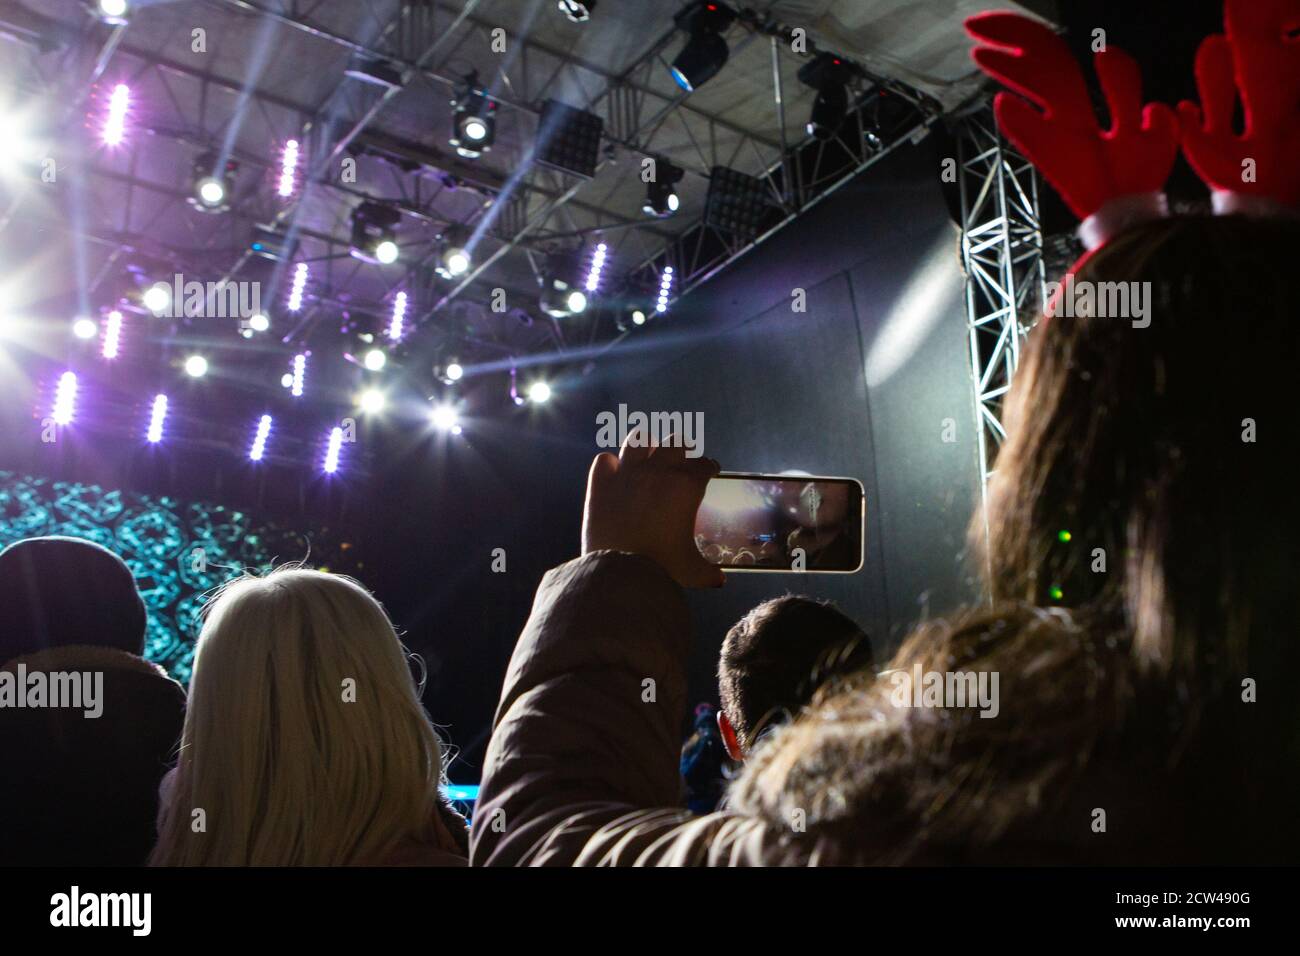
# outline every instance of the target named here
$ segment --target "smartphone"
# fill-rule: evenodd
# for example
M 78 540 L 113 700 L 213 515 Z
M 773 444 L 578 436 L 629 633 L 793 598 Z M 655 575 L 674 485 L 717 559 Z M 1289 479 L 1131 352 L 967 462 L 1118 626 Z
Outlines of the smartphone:
M 863 487 L 857 479 L 796 474 L 771 475 L 723 472 L 710 481 L 696 517 L 695 532 L 696 545 L 708 561 L 729 571 L 852 573 L 862 568 L 864 548 L 865 498 Z

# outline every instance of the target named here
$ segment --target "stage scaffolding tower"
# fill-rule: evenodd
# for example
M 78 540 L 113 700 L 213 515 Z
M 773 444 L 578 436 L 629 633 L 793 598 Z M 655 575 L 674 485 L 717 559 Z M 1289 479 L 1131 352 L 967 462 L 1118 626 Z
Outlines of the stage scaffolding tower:
M 966 303 L 974 408 L 980 468 L 981 508 L 986 506 L 988 484 L 997 452 L 1007 435 L 1002 420 L 1002 403 L 1018 364 L 1025 336 L 1043 307 L 1045 282 L 1044 245 L 1037 175 L 1031 164 L 1008 144 L 998 130 L 990 104 L 986 101 L 963 117 L 958 137 L 963 265 L 966 273 Z

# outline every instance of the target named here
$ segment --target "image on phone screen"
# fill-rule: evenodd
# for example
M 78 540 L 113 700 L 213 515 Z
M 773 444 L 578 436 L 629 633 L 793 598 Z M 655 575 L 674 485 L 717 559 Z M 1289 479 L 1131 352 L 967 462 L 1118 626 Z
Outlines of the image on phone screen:
M 731 570 L 767 571 L 854 572 L 862 566 L 865 513 L 863 486 L 855 479 L 789 475 L 723 474 L 711 479 L 696 517 L 695 544 L 710 563 Z

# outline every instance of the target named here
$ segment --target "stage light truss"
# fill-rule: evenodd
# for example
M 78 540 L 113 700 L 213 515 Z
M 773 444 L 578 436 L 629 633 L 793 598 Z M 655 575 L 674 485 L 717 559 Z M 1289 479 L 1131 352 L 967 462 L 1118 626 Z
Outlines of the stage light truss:
M 706 219 L 643 260 L 630 276 L 632 286 L 654 287 L 665 264 L 676 268 L 674 298 L 689 292 L 780 231 L 801 215 L 904 144 L 919 142 L 941 116 L 934 104 L 922 98 L 912 99 L 908 89 L 893 85 L 876 88 L 892 98 L 902 112 L 880 130 L 881 136 L 874 142 L 866 135 L 872 126 L 874 105 L 868 97 L 851 110 L 842 128 L 828 141 L 809 136 L 779 152 L 757 179 L 766 186 L 769 203 L 766 217 L 754 233 L 716 228 Z
M 260 156 L 236 149 L 234 159 L 265 176 L 269 188 L 242 197 L 227 216 L 228 231 L 215 230 L 194 253 L 196 263 L 211 262 L 210 251 L 229 247 L 231 234 L 250 234 L 254 224 L 285 226 L 308 191 L 336 192 L 341 204 L 369 198 L 357 188 L 320 175 L 322 167 L 351 151 L 409 152 L 415 165 L 441 169 L 471 189 L 496 198 L 477 230 L 483 239 L 472 269 L 438 294 L 419 296 L 424 312 L 408 315 L 407 334 L 413 334 L 457 298 L 486 299 L 483 274 L 513 250 L 550 242 L 556 237 L 608 232 L 610 264 L 626 275 L 629 260 L 657 276 L 667 261 L 676 266 L 675 296 L 688 292 L 909 138 L 920 135 L 938 115 L 937 104 L 903 84 L 877 77 L 862 78 L 851 90 L 855 105 L 867 89 L 887 89 L 915 106 L 915 121 L 886 143 L 872 142 L 869 114 L 853 108 L 837 138 L 810 146 L 808 137 L 789 142 L 696 107 L 685 94 L 665 93 L 654 78 L 680 34 L 665 18 L 665 30 L 633 61 L 614 73 L 526 35 L 514 39 L 519 55 L 504 59 L 492 93 L 502 112 L 536 124 L 541 103 L 561 89 L 588 91 L 569 104 L 604 118 L 603 148 L 595 173 L 620 156 L 661 156 L 668 131 L 691 142 L 690 155 L 675 148 L 671 163 L 700 178 L 716 167 L 756 169 L 768 188 L 776 222 L 756 236 L 715 235 L 721 247 L 702 242 L 699 228 L 679 232 L 682 223 L 621 215 L 579 183 L 534 164 L 511 182 L 481 165 L 398 141 L 383 129 L 382 113 L 395 93 L 347 80 L 319 105 L 311 106 L 263 88 L 216 75 L 134 43 L 129 32 L 115 38 L 110 52 L 69 41 L 56 71 L 44 66 L 32 86 L 56 90 L 68 78 L 99 77 L 106 52 L 133 77 L 133 87 L 156 86 L 150 99 L 152 134 L 197 147 L 218 137 L 225 118 L 215 113 L 196 131 L 194 117 L 181 115 L 179 103 L 215 100 L 210 89 L 242 97 L 275 129 Z M 422 3 L 402 6 L 391 16 L 362 0 L 383 27 L 364 42 L 323 29 L 308 7 L 241 0 L 210 0 L 237 15 L 252 14 L 363 57 L 380 60 L 449 92 L 463 79 L 448 68 L 469 46 L 490 44 L 495 23 L 475 13 L 477 4 Z M 172 183 L 156 182 L 134 172 L 135 162 L 111 165 L 88 159 L 89 168 L 127 198 L 119 229 L 86 228 L 90 241 L 152 249 L 147 223 L 181 210 L 186 197 Z M 411 219 L 441 226 L 464 216 L 446 214 L 455 195 L 431 176 L 407 176 L 394 164 L 383 182 L 366 186 Z M 348 236 L 299 229 L 297 239 L 315 245 L 305 253 L 322 264 L 312 277 L 321 290 L 344 290 L 357 265 L 347 260 Z M 778 39 L 736 27 L 731 38 L 733 53 L 752 42 L 771 43 L 773 109 L 785 130 L 780 58 L 794 55 Z M 292 197 L 279 196 L 275 187 L 284 165 L 279 146 L 289 138 L 299 142 L 298 187 Z M 428 263 L 419 257 L 393 275 L 390 289 L 427 286 Z M 386 295 L 372 304 L 378 316 L 389 311 Z M 311 318 L 304 316 L 304 328 L 287 330 L 291 337 L 306 333 Z
M 581 107 L 605 116 L 605 139 L 638 155 L 656 156 L 659 134 L 671 124 L 686 131 L 694 152 L 694 159 L 674 155 L 673 164 L 704 178 L 716 167 L 731 167 L 741 157 L 758 159 L 776 221 L 755 236 L 737 235 L 705 227 L 669 234 L 657 218 L 627 223 L 598 210 L 589 225 L 562 233 L 544 228 L 570 205 L 585 183 L 568 183 L 544 169 L 531 169 L 497 221 L 499 227 L 509 219 L 508 238 L 433 305 L 424 318 L 437 314 L 510 250 L 530 240 L 564 238 L 607 232 L 611 236 L 610 257 L 626 262 L 629 244 L 635 264 L 628 277 L 634 285 L 645 271 L 655 281 L 666 261 L 678 269 L 679 284 L 674 295 L 686 294 L 905 142 L 917 142 L 941 114 L 937 102 L 902 83 L 875 76 L 855 79 L 854 106 L 837 136 L 822 142 L 807 136 L 795 142 L 772 139 L 690 106 L 685 93 L 669 101 L 650 89 L 650 73 L 663 69 L 663 53 L 678 37 L 670 29 L 616 77 L 591 71 L 604 86 Z M 909 115 L 888 121 L 882 139 L 870 136 L 877 105 L 864 95 L 868 92 L 885 95 Z M 772 93 L 778 128 L 785 129 L 780 57 L 789 55 L 778 39 L 772 36 Z M 736 49 L 759 38 L 751 32 L 734 44 Z M 538 183 L 554 183 L 549 191 L 536 192 Z M 612 158 L 606 154 L 595 169 L 598 173 Z
M 966 302 L 974 408 L 979 450 L 981 496 L 984 500 L 997 451 L 1007 435 L 1001 417 L 1002 402 L 1018 365 L 1024 338 L 1045 303 L 1044 241 L 1040 218 L 1038 177 L 1031 164 L 1001 137 L 990 106 L 985 102 L 962 119 L 958 156 L 963 260 L 966 277 Z

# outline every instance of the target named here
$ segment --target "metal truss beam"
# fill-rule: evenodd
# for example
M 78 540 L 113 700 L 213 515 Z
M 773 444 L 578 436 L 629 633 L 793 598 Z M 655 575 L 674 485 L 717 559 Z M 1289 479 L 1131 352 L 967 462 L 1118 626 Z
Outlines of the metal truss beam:
M 575 56 L 569 51 L 556 50 L 525 35 L 512 38 L 522 51 L 519 57 L 507 63 L 507 70 L 516 63 L 522 72 L 542 60 L 556 65 L 546 82 L 536 89 L 505 76 L 505 84 L 514 94 L 492 91 L 493 98 L 508 108 L 537 116 L 541 112 L 535 104 L 545 98 L 552 83 L 565 67 L 588 74 L 590 80 L 605 86 L 620 84 L 639 97 L 653 99 L 674 109 L 682 110 L 738 135 L 755 136 L 752 132 L 721 117 L 682 103 L 683 97 L 668 95 L 632 78 L 632 68 L 616 74 Z M 246 0 L 207 0 L 211 4 L 258 14 L 287 26 L 362 55 L 387 60 L 404 69 L 413 69 L 428 80 L 453 88 L 464 79 L 414 62 L 394 47 L 363 44 L 313 24 L 308 17 Z M 504 26 L 472 15 L 476 0 L 466 10 L 438 2 L 419 4 L 445 14 L 456 23 L 439 33 L 450 37 L 459 25 L 465 28 L 459 42 L 451 51 L 452 56 L 464 41 L 475 35 L 487 37 L 492 29 Z M 677 32 L 669 29 L 652 47 L 653 55 L 659 54 Z M 760 142 L 771 147 L 779 145 L 760 138 Z M 582 79 L 578 79 L 578 86 L 585 88 Z M 642 63 L 643 56 L 634 65 Z
M 243 96 L 263 113 L 269 126 L 283 126 L 286 137 L 318 120 L 315 108 L 259 89 L 246 89 L 233 80 L 206 72 L 127 43 L 117 43 L 116 53 L 137 63 L 131 73 L 137 83 L 148 78 L 167 94 L 157 97 L 150 118 L 141 122 L 140 131 L 199 149 L 209 148 L 218 137 L 217 131 L 206 129 L 181 108 L 171 88 L 175 80 L 198 84 L 195 94 L 201 102 L 210 102 L 212 89 Z M 457 218 L 439 213 L 437 201 L 444 188 L 424 189 L 425 179 L 417 176 L 412 187 L 409 177 L 391 167 L 389 179 L 366 192 L 321 175 L 311 183 L 352 198 L 378 199 L 393 206 L 411 218 L 440 227 Z M 358 144 L 449 173 L 459 181 L 491 195 L 499 194 L 507 184 L 505 178 L 480 166 L 467 164 L 418 144 L 403 143 L 371 130 L 358 135 Z M 255 194 L 236 198 L 234 215 L 251 223 L 272 221 L 283 207 Z M 277 159 L 235 148 L 230 155 L 248 169 L 266 172 L 279 168 Z M 129 177 L 127 199 L 134 197 L 138 188 L 176 198 L 173 183 L 152 183 L 137 175 Z M 346 250 L 349 238 L 299 229 L 298 236 Z M 29 69 L 28 73 L 47 94 L 58 79 L 76 70 L 63 69 L 43 77 Z M 594 217 L 608 217 L 604 210 L 576 201 L 573 206 Z M 559 194 L 538 184 L 532 187 L 536 194 L 550 199 Z M 640 224 L 620 217 L 612 217 L 616 224 L 626 227 Z M 129 222 L 135 216 L 129 205 L 122 217 Z M 115 172 L 100 167 L 99 174 L 114 177 Z M 267 110 L 279 113 L 273 122 Z M 0 217 L 0 228 L 5 224 L 8 216 Z M 653 230 L 666 239 L 668 234 Z
M 703 283 L 775 235 L 807 211 L 904 144 L 919 142 L 939 118 L 939 114 L 919 111 L 898 129 L 886 131 L 878 147 L 867 136 L 869 103 L 856 110 L 851 120 L 830 143 L 809 138 L 793 146 L 759 176 L 768 184 L 771 201 L 784 212 L 780 219 L 751 239 L 738 238 L 702 224 L 639 265 L 638 270 L 644 282 L 657 284 L 659 271 L 663 265 L 673 265 L 675 278 L 673 298 L 680 297 Z
M 1012 149 L 1000 135 L 990 106 L 986 103 L 965 117 L 959 141 L 959 179 L 962 216 L 962 252 L 966 278 L 966 304 L 975 418 L 978 440 L 982 500 L 986 499 L 987 487 L 998 449 L 1007 436 L 1001 417 L 1002 403 L 1017 368 L 1024 338 L 1045 303 L 1045 270 L 1037 174 L 1029 162 Z
M 684 108 L 686 94 L 662 99 L 662 107 L 647 110 L 648 85 L 635 79 L 663 66 L 661 54 L 677 32 L 671 29 L 656 39 L 636 60 L 615 77 L 605 73 L 606 84 L 590 97 L 584 109 L 606 113 L 608 139 L 644 154 L 655 155 L 655 137 L 675 115 L 683 125 L 701 161 L 695 172 L 702 172 L 715 165 L 730 165 L 747 149 L 760 160 L 763 175 L 773 187 L 772 199 L 785 213 L 779 228 L 790 222 L 805 206 L 842 185 L 893 147 L 893 142 L 881 150 L 871 145 L 865 134 L 867 120 L 862 109 L 856 112 L 857 128 L 837 137 L 832 148 L 826 144 L 805 156 L 808 139 L 787 148 L 722 122 L 716 118 Z M 522 212 L 520 224 L 509 239 L 480 262 L 417 321 L 427 321 L 481 277 L 486 270 L 525 239 L 534 235 L 587 184 L 577 180 L 559 195 L 533 206 L 528 195 L 538 173 L 531 167 L 520 182 Z M 818 174 L 827 149 L 837 148 L 854 158 L 853 169 L 844 176 L 839 165 L 821 182 Z M 922 126 L 928 126 L 935 116 L 925 98 L 898 83 L 883 81 L 871 88 L 884 88 L 924 106 Z M 774 232 L 774 228 L 757 240 L 729 250 L 723 260 L 709 262 L 700 269 L 697 284 Z M 784 114 L 779 69 L 774 61 L 773 108 L 779 122 Z M 725 128 L 740 134 L 729 155 L 723 156 L 718 150 L 719 130 Z M 693 131 L 685 117 L 692 112 L 704 118 L 705 128 Z M 794 187 L 788 191 L 775 178 L 779 170 L 787 170 L 784 179 Z M 750 31 L 733 49 L 758 39 L 759 33 Z M 612 159 L 607 155 L 596 165 L 598 174 Z M 859 82 L 853 91 L 864 100 L 865 89 Z M 581 235 L 597 229 L 571 230 L 568 235 Z M 909 136 L 923 131 L 912 127 Z M 773 42 L 773 56 L 777 55 L 778 45 Z M 656 258 L 649 255 L 642 265 Z
M 676 237 L 655 221 L 629 219 L 606 209 L 614 190 L 629 187 L 627 182 L 613 183 L 609 196 L 578 198 L 587 183 L 534 167 L 528 144 L 511 166 L 524 172 L 500 178 L 479 164 L 464 170 L 466 181 L 496 197 L 491 209 L 473 214 L 493 249 L 421 315 L 412 316 L 413 325 L 426 322 L 482 279 L 487 269 L 515 249 L 611 229 L 614 255 L 630 240 L 640 244 L 632 258 L 643 268 L 666 258 L 680 268 L 676 296 L 685 293 L 761 243 L 908 138 L 922 134 L 938 114 L 931 101 L 896 82 L 873 77 L 853 83 L 852 92 L 860 103 L 869 89 L 884 88 L 910 99 L 919 107 L 913 125 L 898 139 L 874 145 L 865 134 L 867 122 L 861 109 L 832 143 L 786 142 L 779 56 L 786 51 L 775 35 L 756 21 L 735 25 L 732 52 L 765 35 L 772 41 L 774 115 L 782 131 L 780 142 L 691 105 L 685 93 L 665 93 L 655 88 L 654 73 L 665 69 L 664 54 L 679 32 L 668 28 L 625 68 L 613 73 L 529 38 L 526 24 L 508 24 L 511 46 L 491 84 L 491 95 L 506 108 L 537 116 L 537 106 L 563 75 L 587 95 L 583 108 L 604 116 L 606 144 L 644 155 L 661 156 L 665 135 L 674 134 L 672 163 L 702 176 L 714 165 L 759 168 L 781 220 L 750 241 L 740 241 L 699 227 Z M 255 221 L 289 223 L 305 189 L 328 188 L 350 198 L 361 196 L 361 190 L 331 181 L 323 163 L 351 144 L 365 145 L 372 137 L 382 153 L 384 133 L 367 129 L 392 96 L 369 94 L 346 82 L 316 107 L 296 103 L 251 85 L 209 74 L 138 48 L 117 35 L 115 56 L 129 56 L 162 79 L 180 77 L 200 84 L 200 102 L 207 103 L 209 87 L 220 88 L 259 109 L 284 112 L 267 126 L 286 126 L 286 136 L 307 131 L 308 155 L 317 158 L 296 203 L 286 207 L 259 193 L 237 197 L 236 211 Z M 360 0 L 372 13 L 377 39 L 361 43 L 312 22 L 322 4 L 313 0 L 204 0 L 208 5 L 264 18 L 363 56 L 389 60 L 406 74 L 451 87 L 463 81 L 443 69 L 468 44 L 487 40 L 494 25 L 473 13 L 478 0 L 458 7 L 432 0 L 405 0 L 379 17 L 369 0 Z M 418 221 L 436 225 L 463 218 L 439 216 L 439 187 L 424 193 L 418 177 L 413 190 L 394 168 L 388 200 L 367 187 L 365 195 L 391 203 Z M 175 129 L 159 121 L 154 132 L 185 142 L 219 136 L 180 108 L 180 100 L 169 93 Z M 420 281 L 430 259 L 424 254 L 391 288 Z M 275 169 L 275 158 L 235 153 L 250 168 Z M 344 237 L 305 235 L 329 250 L 347 245 Z M 612 147 L 601 156 L 598 171 L 617 159 Z M 345 132 L 338 139 L 328 132 L 332 119 Z

